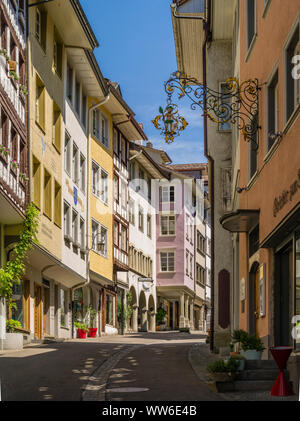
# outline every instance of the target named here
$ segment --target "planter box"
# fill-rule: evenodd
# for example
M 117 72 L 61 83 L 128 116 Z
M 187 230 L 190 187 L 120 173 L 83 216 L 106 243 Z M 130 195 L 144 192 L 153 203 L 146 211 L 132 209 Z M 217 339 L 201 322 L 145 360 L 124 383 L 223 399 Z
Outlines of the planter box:
M 245 351 L 241 350 L 240 354 L 244 356 L 246 360 L 261 360 L 262 355 L 262 351 L 250 350 Z
M 88 337 L 92 337 L 92 338 L 96 337 L 97 332 L 97 328 L 89 328 L 89 329 Z
M 5 350 L 12 350 L 17 349 L 15 350 L 21 349 L 19 350 L 23 349 L 23 334 L 21 333 L 17 333 L 13 332 L 15 333 L 6 333 L 6 336 L 3 342 L 4 351 Z
M 81 329 L 77 329 L 77 337 L 80 339 L 86 339 L 87 335 L 87 332 L 85 330 Z

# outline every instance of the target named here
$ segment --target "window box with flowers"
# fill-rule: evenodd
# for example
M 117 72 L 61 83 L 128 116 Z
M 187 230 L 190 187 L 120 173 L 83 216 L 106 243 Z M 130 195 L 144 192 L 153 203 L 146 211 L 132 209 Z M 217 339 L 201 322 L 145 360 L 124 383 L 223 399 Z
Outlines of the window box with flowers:
M 19 167 L 19 165 L 16 160 L 12 160 L 10 163 L 10 167 L 12 171 L 16 174 L 17 170 Z
M 9 162 L 8 161 L 8 157 L 10 154 L 10 150 L 5 146 L 0 144 L 0 156 L 5 163 Z

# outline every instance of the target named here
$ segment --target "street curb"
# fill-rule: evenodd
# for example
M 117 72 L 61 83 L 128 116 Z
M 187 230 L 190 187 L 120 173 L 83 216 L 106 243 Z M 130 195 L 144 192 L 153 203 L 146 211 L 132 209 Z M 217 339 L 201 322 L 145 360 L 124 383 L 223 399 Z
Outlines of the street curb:
M 109 376 L 114 367 L 117 365 L 120 360 L 138 348 L 145 345 L 140 344 L 138 345 L 130 345 L 125 347 L 125 348 L 109 357 L 104 363 L 99 366 L 89 378 L 89 382 L 82 393 L 82 401 L 106 401 L 106 387 Z

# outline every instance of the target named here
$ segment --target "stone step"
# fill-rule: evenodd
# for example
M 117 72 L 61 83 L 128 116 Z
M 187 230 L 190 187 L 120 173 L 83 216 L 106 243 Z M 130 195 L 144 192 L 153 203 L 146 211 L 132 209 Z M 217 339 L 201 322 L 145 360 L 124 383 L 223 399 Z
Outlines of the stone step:
M 271 391 L 272 388 L 274 384 L 274 380 L 236 380 L 234 383 L 235 391 Z
M 264 369 L 277 369 L 277 366 L 274 360 L 246 360 L 245 363 L 245 369 L 249 370 Z
M 241 371 L 237 372 L 236 376 L 236 380 L 271 380 L 275 381 L 278 375 L 279 371 L 278 369 L 265 369 L 247 370 L 248 369 Z M 288 373 L 286 370 L 285 374 L 288 379 Z

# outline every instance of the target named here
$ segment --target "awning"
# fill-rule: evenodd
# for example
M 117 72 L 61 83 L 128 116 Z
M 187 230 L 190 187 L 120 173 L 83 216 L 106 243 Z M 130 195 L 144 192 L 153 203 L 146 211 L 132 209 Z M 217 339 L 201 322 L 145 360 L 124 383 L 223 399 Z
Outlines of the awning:
M 259 216 L 260 210 L 240 209 L 239 210 L 225 214 L 220 218 L 220 222 L 224 229 L 234 233 L 243 232 L 248 232 L 258 224 L 259 220 Z

